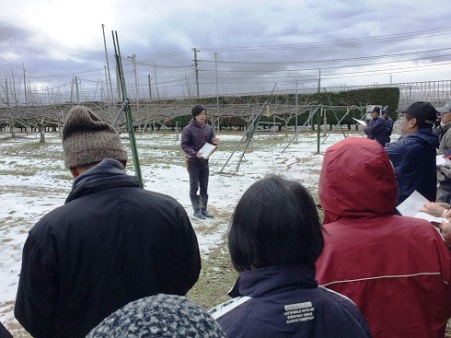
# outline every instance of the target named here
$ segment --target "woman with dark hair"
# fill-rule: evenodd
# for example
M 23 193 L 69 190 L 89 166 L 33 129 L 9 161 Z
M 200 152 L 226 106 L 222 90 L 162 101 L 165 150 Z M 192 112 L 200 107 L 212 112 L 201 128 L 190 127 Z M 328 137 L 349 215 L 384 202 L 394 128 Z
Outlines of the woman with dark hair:
M 324 242 L 319 218 L 314 201 L 310 194 L 301 184 L 284 179 L 276 175 L 271 175 L 256 182 L 244 193 L 237 206 L 232 217 L 229 235 L 229 248 L 233 265 L 240 275 L 229 295 L 235 298 L 210 310 L 211 314 L 220 324 L 229 337 L 273 337 L 277 336 L 334 337 L 371 337 L 365 320 L 352 302 L 346 297 L 318 286 L 314 278 L 316 261 L 323 249 Z

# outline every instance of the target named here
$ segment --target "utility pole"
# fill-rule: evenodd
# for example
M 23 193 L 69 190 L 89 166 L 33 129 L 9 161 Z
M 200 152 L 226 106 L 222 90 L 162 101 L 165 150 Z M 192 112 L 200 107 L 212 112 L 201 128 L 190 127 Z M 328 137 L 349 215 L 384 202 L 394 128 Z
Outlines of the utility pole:
M 151 83 L 151 78 L 150 74 L 148 74 L 148 78 L 149 90 L 149 99 L 151 102 L 152 98 Z
M 76 74 L 74 78 L 75 83 L 76 95 L 76 102 L 78 105 L 79 101 L 79 94 L 78 79 L 77 75 Z
M 193 48 L 194 54 L 194 63 L 195 77 L 196 81 L 197 99 L 199 99 L 200 98 L 199 89 L 198 69 L 198 66 L 197 53 L 201 51 L 199 51 L 195 48 Z
M 134 70 L 135 88 L 135 93 L 137 105 L 137 110 L 139 113 L 139 94 L 137 78 L 136 63 L 136 55 L 134 54 L 131 56 L 127 56 L 127 58 L 132 59 Z
M 71 102 L 74 102 L 75 99 L 75 104 L 76 103 L 79 103 L 79 92 L 78 83 L 78 79 L 76 75 L 74 75 L 73 78 L 71 85 Z M 75 90 L 75 94 L 74 93 Z M 75 95 L 75 98 L 74 97 Z

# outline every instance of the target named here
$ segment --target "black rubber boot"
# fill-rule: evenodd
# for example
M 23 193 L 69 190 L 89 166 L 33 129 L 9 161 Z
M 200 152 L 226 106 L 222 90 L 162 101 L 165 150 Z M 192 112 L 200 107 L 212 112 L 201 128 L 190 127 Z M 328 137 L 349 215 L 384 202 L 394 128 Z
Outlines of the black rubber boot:
M 207 211 L 208 194 L 206 197 L 202 197 L 201 195 L 201 203 L 200 207 L 202 215 L 209 218 L 213 218 L 214 216 Z
M 207 218 L 204 216 L 200 209 L 200 196 L 195 196 L 197 197 L 193 200 L 191 200 L 194 212 L 193 215 L 198 218 L 203 219 Z

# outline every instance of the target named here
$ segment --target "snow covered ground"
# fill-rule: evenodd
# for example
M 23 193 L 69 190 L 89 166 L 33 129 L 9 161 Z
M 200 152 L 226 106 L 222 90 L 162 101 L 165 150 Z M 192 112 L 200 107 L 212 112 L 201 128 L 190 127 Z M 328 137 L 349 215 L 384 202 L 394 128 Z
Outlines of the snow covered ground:
M 64 203 L 71 188 L 71 176 L 64 167 L 61 143 L 58 133 L 47 133 L 45 145 L 39 144 L 39 138 L 36 134 L 21 135 L 15 139 L 9 139 L 7 134 L 0 134 L 0 258 L 0 320 L 11 329 L 19 327 L 13 316 L 14 302 L 20 270 L 22 248 L 30 228 L 47 212 Z M 345 137 L 342 132 L 335 132 L 325 137 L 322 132 L 318 143 L 317 133 L 301 132 L 295 139 L 293 134 L 266 132 L 257 132 L 242 158 L 246 143 L 242 138 L 242 133 L 217 133 L 222 143 L 210 160 L 209 209 L 216 217 L 210 220 L 200 220 L 190 217 L 197 234 L 202 254 L 206 257 L 209 250 L 220 242 L 227 229 L 229 219 L 234 207 L 244 191 L 254 182 L 269 173 L 275 173 L 301 182 L 316 196 L 318 179 L 324 151 L 331 145 Z M 188 175 L 184 166 L 184 155 L 179 146 L 180 135 L 169 132 L 161 133 L 137 135 L 138 152 L 145 189 L 157 191 L 174 197 L 186 208 L 190 216 L 192 215 L 188 193 Z M 128 170 L 133 175 L 133 167 L 130 163 Z M 351 136 L 364 137 L 363 133 L 358 133 Z M 128 147 L 128 141 L 124 137 L 124 142 Z

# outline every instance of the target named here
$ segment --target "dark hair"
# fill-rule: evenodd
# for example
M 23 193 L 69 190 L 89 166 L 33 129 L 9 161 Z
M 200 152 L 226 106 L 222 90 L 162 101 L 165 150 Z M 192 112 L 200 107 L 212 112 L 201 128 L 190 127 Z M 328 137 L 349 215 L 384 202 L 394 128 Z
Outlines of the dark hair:
M 296 182 L 284 179 L 276 175 L 270 175 L 251 185 L 242 196 L 235 209 L 231 222 L 228 238 L 230 255 L 235 269 L 240 272 L 266 267 L 299 264 L 314 266 L 315 262 L 322 251 L 324 243 L 319 217 L 312 197 L 305 187 Z
M 206 113 L 206 109 L 201 105 L 197 105 L 192 108 L 192 116 L 193 118 L 198 115 L 202 113 L 204 110 Z
M 407 114 L 410 120 L 411 118 L 415 118 L 417 122 L 418 128 L 419 129 L 429 128 L 433 127 L 440 113 L 428 102 L 418 101 L 410 105 L 404 113 L 404 115 Z

